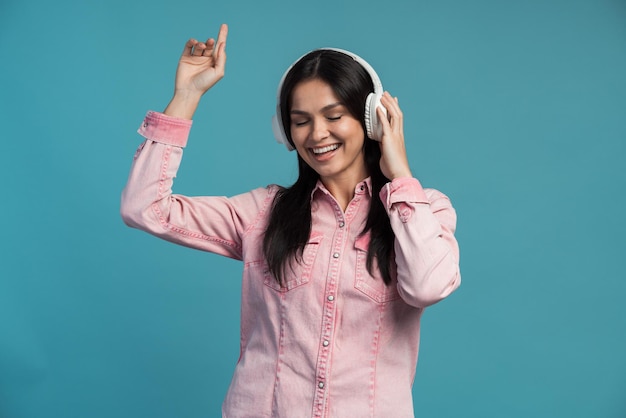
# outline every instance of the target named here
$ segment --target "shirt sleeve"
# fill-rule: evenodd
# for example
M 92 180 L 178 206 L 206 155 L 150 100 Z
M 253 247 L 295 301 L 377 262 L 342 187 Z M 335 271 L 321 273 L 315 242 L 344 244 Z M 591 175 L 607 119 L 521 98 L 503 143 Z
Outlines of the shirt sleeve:
M 390 218 L 390 222 L 395 235 L 395 243 L 394 247 L 397 267 L 398 289 L 400 296 L 410 305 L 421 308 L 434 304 L 449 295 L 459 286 L 461 281 L 459 265 L 459 247 L 454 235 L 456 227 L 456 213 L 447 196 L 435 189 L 424 189 L 416 178 L 398 178 L 387 184 L 381 189 L 380 196 Z
M 127 225 L 140 229 L 171 242 L 241 260 L 242 256 L 242 240 L 249 228 L 256 223 L 270 204 L 272 197 L 272 187 L 258 189 L 230 198 L 214 196 L 189 197 L 172 193 L 173 180 L 180 164 L 191 126 L 191 121 L 171 117 L 157 112 L 149 112 L 138 131 L 145 139 L 135 154 L 128 180 L 121 197 L 121 217 Z

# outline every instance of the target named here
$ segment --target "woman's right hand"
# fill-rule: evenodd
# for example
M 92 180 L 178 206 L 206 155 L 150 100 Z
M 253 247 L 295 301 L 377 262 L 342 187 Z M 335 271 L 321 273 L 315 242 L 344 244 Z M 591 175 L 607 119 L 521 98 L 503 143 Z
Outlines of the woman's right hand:
M 203 43 L 191 38 L 186 44 L 183 53 L 179 61 L 176 73 L 174 97 L 164 112 L 170 116 L 191 119 L 203 94 L 219 81 L 224 76 L 226 57 L 225 47 L 228 30 L 227 24 L 222 24 L 216 42 L 212 37 Z

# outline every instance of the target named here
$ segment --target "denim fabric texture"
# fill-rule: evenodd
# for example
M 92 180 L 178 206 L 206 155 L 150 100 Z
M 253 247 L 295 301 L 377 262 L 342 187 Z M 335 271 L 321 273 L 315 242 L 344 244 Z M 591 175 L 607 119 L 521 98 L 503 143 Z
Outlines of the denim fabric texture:
M 369 179 L 364 179 L 355 189 L 353 198 L 344 212 L 320 181 L 312 194 L 312 230 L 301 261 L 293 263 L 282 287 L 269 272 L 262 251 L 263 236 L 272 202 L 279 186 L 272 185 L 232 197 L 191 197 L 173 194 L 172 187 L 192 123 L 150 111 L 138 131 L 146 139 L 136 153 L 127 185 L 122 194 L 121 214 L 126 224 L 179 244 L 243 261 L 240 356 L 223 407 L 223 417 L 245 417 L 413 417 L 412 387 L 417 363 L 420 334 L 420 320 L 425 308 L 445 298 L 460 285 L 459 250 L 455 239 L 456 215 L 449 199 L 436 189 L 423 189 L 416 178 L 399 178 L 385 185 L 378 196 L 372 196 Z M 369 235 L 362 235 L 371 199 L 381 199 L 388 213 L 395 236 L 395 263 L 391 285 L 385 285 L 375 264 L 373 275 L 365 268 Z

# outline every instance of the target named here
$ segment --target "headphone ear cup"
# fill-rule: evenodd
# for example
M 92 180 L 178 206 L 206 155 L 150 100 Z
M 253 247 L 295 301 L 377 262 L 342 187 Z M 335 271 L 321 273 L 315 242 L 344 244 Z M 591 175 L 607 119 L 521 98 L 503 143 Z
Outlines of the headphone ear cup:
M 295 150 L 292 146 L 287 138 L 286 134 L 282 125 L 283 124 L 279 122 L 277 114 L 272 116 L 272 127 L 274 135 L 278 143 L 285 145 L 289 151 Z
M 382 139 L 383 130 L 376 111 L 379 106 L 381 108 L 386 116 L 387 114 L 385 107 L 381 105 L 380 101 L 381 99 L 381 95 L 374 93 L 370 93 L 366 99 L 365 112 L 365 124 L 368 138 L 379 141 Z

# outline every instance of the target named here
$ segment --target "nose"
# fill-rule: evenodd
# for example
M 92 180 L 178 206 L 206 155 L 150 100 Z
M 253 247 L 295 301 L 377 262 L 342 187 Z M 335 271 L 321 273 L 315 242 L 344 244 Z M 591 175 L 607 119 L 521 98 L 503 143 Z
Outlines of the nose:
M 326 121 L 322 119 L 316 118 L 312 124 L 312 130 L 310 134 L 312 140 L 317 141 L 323 140 L 329 136 L 328 127 Z

